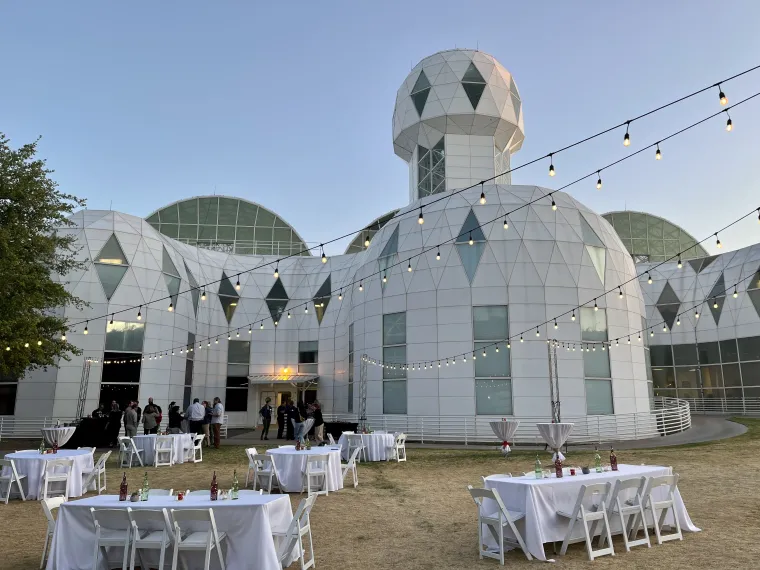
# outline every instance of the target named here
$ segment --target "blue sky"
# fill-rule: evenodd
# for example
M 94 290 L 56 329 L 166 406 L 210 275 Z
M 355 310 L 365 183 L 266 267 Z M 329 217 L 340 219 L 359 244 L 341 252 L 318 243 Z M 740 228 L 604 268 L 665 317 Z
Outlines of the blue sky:
M 753 1 L 677 1 L 525 3 L 496 1 L 336 2 L 144 2 L 61 1 L 25 2 L 5 2 L 0 9 L 0 48 L 5 55 L 0 92 L 0 129 L 17 145 L 42 136 L 40 147 L 62 189 L 88 199 L 89 208 L 107 208 L 144 216 L 161 206 L 184 197 L 215 193 L 241 196 L 275 210 L 313 244 L 356 229 L 389 210 L 407 203 L 407 165 L 392 153 L 391 120 L 396 90 L 415 62 L 441 49 L 475 46 L 495 56 L 514 76 L 524 103 L 526 142 L 512 160 L 515 166 L 696 89 L 760 63 L 760 3 Z M 733 112 L 734 132 L 725 133 L 720 117 L 662 146 L 661 162 L 646 154 L 606 173 L 602 192 L 590 180 L 568 191 L 600 213 L 625 208 L 652 212 L 678 223 L 700 239 L 760 204 L 756 167 L 760 133 L 760 97 Z M 622 130 L 556 157 L 557 177 L 549 179 L 544 163 L 514 173 L 513 183 L 558 187 L 719 109 L 715 91 L 634 124 L 629 151 L 622 146 Z M 726 251 L 760 241 L 760 229 L 755 218 L 720 236 Z M 759 71 L 723 86 L 732 103 L 760 90 Z

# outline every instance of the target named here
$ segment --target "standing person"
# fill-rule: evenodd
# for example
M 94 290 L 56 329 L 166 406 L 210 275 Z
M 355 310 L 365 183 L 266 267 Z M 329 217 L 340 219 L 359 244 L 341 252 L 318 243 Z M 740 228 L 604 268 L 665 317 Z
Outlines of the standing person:
M 108 421 L 106 429 L 108 436 L 109 447 L 115 447 L 118 443 L 118 437 L 121 427 L 121 421 L 122 413 L 117 402 L 114 399 L 111 404 L 111 408 L 108 415 Z
M 171 402 L 169 406 L 169 415 L 168 432 L 171 434 L 182 434 L 182 426 L 183 416 L 175 402 Z
M 159 427 L 162 420 L 162 411 L 161 407 L 155 404 L 152 397 L 149 397 L 149 406 L 153 406 L 156 413 L 156 432 L 152 433 L 157 433 Z
M 137 417 L 137 424 L 139 425 L 142 415 L 142 409 L 139 405 L 139 401 L 135 399 L 134 404 Z
M 137 419 L 136 406 L 135 402 L 131 402 L 129 406 L 125 409 L 124 416 L 125 435 L 131 438 L 137 435 L 138 420 Z
M 158 430 L 158 426 L 157 422 L 158 412 L 156 408 L 155 408 L 150 402 L 143 412 L 142 419 L 144 430 L 144 435 L 156 434 Z
M 297 409 L 289 399 L 286 409 L 286 436 L 288 440 L 293 440 L 294 438 L 295 422 L 298 421 L 298 411 Z
M 261 416 L 263 421 L 263 425 L 261 437 L 261 440 L 268 440 L 268 433 L 271 422 L 271 418 L 273 409 L 270 403 L 272 398 L 268 397 L 265 400 L 265 404 L 259 412 Z
M 278 427 L 277 434 L 277 439 L 283 439 L 283 432 L 285 428 L 286 417 L 287 403 L 287 399 L 282 399 L 280 404 L 277 408 L 277 423 Z
M 316 399 L 313 405 L 314 405 L 314 410 L 313 414 L 315 430 L 315 439 L 317 443 L 321 443 L 324 439 L 324 422 L 321 408 L 321 404 Z
M 213 411 L 209 402 L 205 400 L 202 404 L 205 410 L 203 424 L 203 429 L 206 436 L 207 441 L 207 445 L 210 446 L 213 444 L 212 437 L 213 433 L 210 429 L 210 425 L 212 417 Z
M 214 397 L 214 404 L 212 413 L 211 424 L 214 434 L 214 447 L 218 450 L 220 446 L 221 436 L 220 434 L 223 421 L 224 408 L 219 397 Z
M 189 406 L 186 414 L 188 419 L 190 432 L 197 434 L 202 433 L 202 428 L 205 415 L 205 407 L 200 403 L 198 398 L 195 398 L 190 406 Z

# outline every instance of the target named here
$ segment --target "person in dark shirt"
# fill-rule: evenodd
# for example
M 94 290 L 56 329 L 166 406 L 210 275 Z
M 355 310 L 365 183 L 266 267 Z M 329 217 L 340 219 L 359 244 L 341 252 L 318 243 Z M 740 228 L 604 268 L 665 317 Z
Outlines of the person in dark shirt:
M 295 436 L 295 427 L 294 422 L 300 422 L 299 414 L 298 410 L 295 405 L 289 402 L 286 413 L 286 424 L 287 440 L 293 440 Z
M 118 403 L 114 400 L 111 404 L 111 409 L 108 416 L 108 424 L 107 428 L 109 443 L 109 447 L 116 447 L 118 444 L 118 438 L 121 427 L 122 412 L 119 407 Z
M 314 421 L 315 439 L 317 443 L 321 443 L 324 439 L 324 423 L 323 416 L 321 408 L 321 404 L 316 400 L 313 405 L 314 407 L 313 415 Z
M 283 399 L 277 409 L 277 422 L 278 426 L 277 435 L 277 439 L 282 439 L 283 435 L 283 431 L 285 430 L 287 418 L 287 405 L 288 401 L 285 399 Z
M 271 398 L 267 397 L 265 401 L 265 405 L 261 408 L 260 412 L 263 422 L 262 432 L 261 436 L 261 440 L 268 440 L 268 433 L 271 421 L 272 411 L 272 407 L 270 404 Z
M 182 433 L 182 427 L 183 415 L 179 410 L 179 406 L 173 404 L 170 404 L 169 417 L 169 433 L 173 434 L 177 434 Z

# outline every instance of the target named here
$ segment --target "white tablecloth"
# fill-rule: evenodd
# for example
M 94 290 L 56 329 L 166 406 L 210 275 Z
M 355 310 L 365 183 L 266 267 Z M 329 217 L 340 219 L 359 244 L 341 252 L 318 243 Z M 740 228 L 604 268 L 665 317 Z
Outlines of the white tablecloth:
M 37 499 L 41 496 L 43 476 L 46 462 L 51 460 L 72 458 L 74 460 L 68 487 L 69 497 L 81 497 L 84 493 L 82 475 L 83 471 L 94 469 L 93 457 L 89 450 L 74 450 L 60 449 L 56 454 L 52 453 L 41 455 L 36 451 L 12 453 L 6 454 L 5 459 L 13 459 L 18 475 L 26 475 L 26 479 L 21 481 L 25 486 L 26 499 Z M 50 483 L 49 488 L 63 485 L 60 483 Z M 7 474 L 8 468 L 4 468 L 3 475 Z M 55 469 L 63 472 L 63 467 Z
M 145 466 L 153 465 L 155 456 L 156 434 L 142 435 L 134 436 L 133 439 L 138 450 L 143 450 L 142 458 Z M 173 438 L 173 461 L 176 463 L 185 463 L 185 449 L 191 449 L 193 445 L 193 439 L 192 434 L 173 434 L 168 436 Z
M 294 447 L 289 447 L 270 449 L 266 453 L 272 456 L 278 472 L 284 492 L 301 492 L 303 485 L 303 473 L 306 468 L 306 459 L 308 455 L 328 454 L 327 475 L 327 490 L 332 492 L 343 488 L 343 481 L 340 463 L 341 459 L 340 452 L 337 448 L 330 448 L 326 446 L 314 447 L 310 450 L 304 450 L 296 451 Z
M 58 447 L 65 445 L 74 433 L 77 428 L 73 426 L 69 426 L 65 427 L 49 427 L 41 429 L 43 438 L 46 444 L 50 447 L 57 443 Z
M 564 444 L 572 431 L 574 423 L 537 423 L 536 425 L 540 434 L 544 440 L 553 450 L 557 448 L 561 461 L 565 461 L 565 457 L 561 452 L 561 448 Z M 556 459 L 555 454 L 552 454 L 552 462 Z
M 565 476 L 560 479 L 552 478 L 537 480 L 532 473 L 522 477 L 508 477 L 501 475 L 493 475 L 486 478 L 485 488 L 496 489 L 508 509 L 525 513 L 526 517 L 516 523 L 517 529 L 521 532 L 529 552 L 539 560 L 546 560 L 543 544 L 549 542 L 560 542 L 564 540 L 569 522 L 567 518 L 561 517 L 556 514 L 557 509 L 572 513 L 581 485 L 611 482 L 614 487 L 614 481 L 620 478 L 665 476 L 671 473 L 670 468 L 659 466 L 638 466 L 621 464 L 617 472 L 612 471 L 600 473 L 593 472 L 587 475 Z M 691 521 L 680 494 L 676 493 L 676 510 L 683 531 L 699 532 L 699 529 Z M 620 532 L 619 517 L 613 517 L 610 521 L 613 533 Z M 665 487 L 655 490 L 655 497 L 665 498 Z M 577 525 L 574 532 L 579 537 L 583 536 L 582 525 Z M 670 510 L 664 524 L 674 524 Z M 485 504 L 484 509 L 494 511 L 496 506 Z M 632 490 L 628 493 L 632 496 Z
M 225 562 L 228 569 L 244 568 L 255 570 L 280 570 L 275 542 L 271 534 L 273 529 L 285 531 L 293 516 L 289 496 L 274 494 L 270 495 L 242 494 L 238 500 L 210 501 L 206 496 L 189 496 L 178 502 L 175 497 L 153 497 L 144 502 L 118 502 L 118 495 L 101 495 L 62 504 L 59 512 L 47 566 L 47 570 L 91 570 L 92 564 L 95 532 L 89 508 L 176 509 L 190 509 L 213 508 L 218 530 L 226 533 Z M 203 551 L 196 553 L 184 551 L 191 569 L 203 568 Z M 121 564 L 122 548 L 110 548 L 108 558 Z M 155 556 L 154 563 L 157 567 L 158 551 L 143 550 L 144 557 Z M 218 555 L 212 552 L 211 568 L 219 568 Z M 170 546 L 167 550 L 167 560 L 171 560 L 172 551 Z M 101 568 L 105 569 L 106 565 L 101 556 Z
M 395 438 L 392 434 L 382 433 L 373 433 L 371 434 L 356 434 L 361 436 L 365 451 L 368 461 L 383 461 L 387 460 L 388 454 L 388 449 L 394 445 Z M 339 439 L 338 443 L 342 449 L 342 458 L 347 461 L 349 459 L 348 448 L 348 435 L 342 434 Z

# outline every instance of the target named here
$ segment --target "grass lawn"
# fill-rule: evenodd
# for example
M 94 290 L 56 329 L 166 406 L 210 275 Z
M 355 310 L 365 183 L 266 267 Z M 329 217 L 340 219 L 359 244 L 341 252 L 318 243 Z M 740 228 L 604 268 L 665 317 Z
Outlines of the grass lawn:
M 493 449 L 468 451 L 408 449 L 408 463 L 375 463 L 359 465 L 359 486 L 318 498 L 311 517 L 318 569 L 380 570 L 387 569 L 498 569 L 498 560 L 477 560 L 476 509 L 465 487 L 469 484 L 482 487 L 481 476 L 509 471 L 516 473 L 531 470 L 536 453 L 516 451 L 509 460 L 504 460 L 494 445 Z M 760 526 L 760 419 L 737 419 L 749 427 L 747 434 L 719 442 L 658 449 L 617 452 L 620 463 L 670 465 L 682 477 L 678 485 L 692 520 L 703 532 L 684 534 L 684 541 L 636 548 L 626 554 L 620 537 L 614 539 L 617 555 L 588 562 L 583 543 L 571 545 L 566 556 L 557 558 L 556 568 L 604 568 L 689 569 L 760 568 L 758 533 Z M 38 502 L 13 500 L 7 505 L 0 505 L 0 568 L 38 569 L 45 528 L 44 516 Z M 204 463 L 178 465 L 172 468 L 148 469 L 152 488 L 207 489 L 215 469 L 222 487 L 228 487 L 235 468 L 244 480 L 247 461 L 242 447 L 225 447 L 204 452 Z M 117 468 L 114 454 L 108 468 L 108 493 L 117 493 L 122 471 Z M 505 563 L 510 567 L 521 568 L 542 563 L 528 562 L 520 552 L 510 552 Z M 573 465 L 591 464 L 593 453 L 571 450 L 569 456 Z M 134 468 L 127 473 L 131 491 L 139 486 L 144 471 Z M 5 442 L 3 448 L 12 450 L 16 442 Z M 294 509 L 300 495 L 290 496 Z M 547 545 L 547 555 L 551 556 L 551 546 Z

